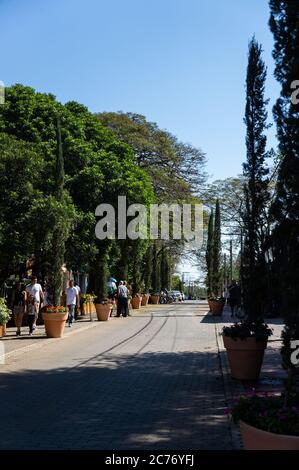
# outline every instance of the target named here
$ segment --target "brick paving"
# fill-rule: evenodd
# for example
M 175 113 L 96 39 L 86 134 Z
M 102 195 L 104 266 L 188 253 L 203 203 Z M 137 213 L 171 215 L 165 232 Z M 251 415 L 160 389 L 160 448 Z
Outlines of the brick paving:
M 223 378 L 220 366 L 214 322 L 206 316 L 208 306 L 193 302 L 181 304 L 145 307 L 128 318 L 112 318 L 107 322 L 96 322 L 87 330 L 78 325 L 78 335 L 74 331 L 61 340 L 30 339 L 29 347 L 23 353 L 7 355 L 6 364 L 0 366 L 1 434 L 0 449 L 124 449 L 169 450 L 232 449 L 233 445 L 230 424 L 225 414 L 226 402 Z M 8 347 L 9 343 L 18 340 L 5 338 Z M 34 345 L 38 342 L 43 343 L 37 350 Z

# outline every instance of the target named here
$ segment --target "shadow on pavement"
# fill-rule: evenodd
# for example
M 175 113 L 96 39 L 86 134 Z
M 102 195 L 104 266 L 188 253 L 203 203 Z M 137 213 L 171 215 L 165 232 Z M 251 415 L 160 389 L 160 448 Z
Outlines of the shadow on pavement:
M 225 413 L 226 405 L 217 354 L 213 352 L 147 353 L 132 356 L 111 354 L 99 355 L 87 362 L 80 361 L 80 343 L 74 355 L 76 367 L 58 369 L 36 370 L 25 370 L 18 372 L 1 374 L 0 399 L 2 405 L 0 427 L 1 438 L 0 449 L 144 449 L 148 450 L 165 449 L 172 450 L 181 449 L 231 449 L 231 441 L 229 423 Z

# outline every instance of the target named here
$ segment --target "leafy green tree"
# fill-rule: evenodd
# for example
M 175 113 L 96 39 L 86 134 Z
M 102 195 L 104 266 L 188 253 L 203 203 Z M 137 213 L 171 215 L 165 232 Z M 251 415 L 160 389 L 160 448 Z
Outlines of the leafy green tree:
M 26 267 L 26 261 L 29 255 L 33 253 L 33 249 L 32 226 L 36 225 L 39 221 L 33 218 L 33 201 L 42 201 L 42 193 L 35 188 L 35 182 L 40 176 L 44 167 L 44 162 L 38 145 L 30 144 L 18 140 L 14 137 L 1 132 L 0 137 L 0 208 L 1 212 L 0 233 L 0 280 L 1 285 L 9 275 L 17 273 L 22 275 Z
M 269 197 L 268 188 L 268 177 L 269 170 L 265 163 L 266 158 L 270 155 L 266 152 L 266 145 L 267 141 L 265 133 L 267 126 L 267 108 L 268 101 L 264 98 L 266 74 L 266 68 L 262 58 L 262 48 L 253 37 L 250 43 L 249 48 L 247 75 L 246 83 L 247 87 L 245 119 L 246 131 L 247 160 L 243 165 L 243 175 L 245 179 L 244 190 L 244 197 L 245 201 L 243 213 L 243 231 L 244 241 L 242 257 L 242 269 L 241 273 L 244 309 L 246 316 L 249 320 L 261 319 L 263 315 L 263 302 L 265 298 L 265 259 L 263 244 L 265 239 L 264 224 L 265 211 Z
M 178 200 L 189 199 L 194 191 L 199 191 L 206 179 L 206 175 L 204 170 L 205 160 L 205 155 L 201 150 L 178 141 L 177 138 L 168 132 L 160 129 L 157 124 L 147 121 L 145 117 L 141 115 L 130 113 L 104 113 L 96 115 L 102 124 L 113 131 L 121 141 L 128 143 L 134 149 L 135 160 L 138 165 L 146 170 L 153 180 L 155 191 L 160 200 L 173 202 Z

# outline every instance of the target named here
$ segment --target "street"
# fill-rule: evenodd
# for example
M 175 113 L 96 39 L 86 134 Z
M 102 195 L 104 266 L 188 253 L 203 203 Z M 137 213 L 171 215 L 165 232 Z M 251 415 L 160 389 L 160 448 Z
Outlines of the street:
M 4 365 L 0 365 L 0 398 L 2 405 L 0 425 L 1 438 L 0 445 L 1 449 L 143 449 L 147 450 L 206 449 L 232 449 L 229 421 L 225 413 L 226 405 L 223 382 L 218 355 L 214 320 L 206 314 L 208 310 L 206 303 L 191 301 L 161 306 L 149 306 L 133 312 L 129 318 L 112 318 L 107 322 L 95 322 L 60 339 L 32 338 L 27 348 L 9 354 Z M 38 342 L 39 346 L 35 347 L 33 342 Z

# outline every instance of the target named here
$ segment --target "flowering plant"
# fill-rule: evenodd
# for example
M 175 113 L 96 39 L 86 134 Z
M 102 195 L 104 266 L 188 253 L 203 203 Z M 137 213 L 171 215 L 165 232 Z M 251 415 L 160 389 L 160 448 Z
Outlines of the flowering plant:
M 4 298 L 0 298 L 0 325 L 3 325 L 7 323 L 10 318 L 11 312 L 7 306 L 6 301 Z
M 283 395 L 269 396 L 268 394 L 260 395 L 254 393 L 248 396 L 241 396 L 237 401 L 230 412 L 235 423 L 237 423 L 241 420 L 247 424 L 262 430 L 274 433 L 295 436 L 299 436 L 299 396 L 294 394 L 291 401 L 286 406 L 285 398 Z
M 93 294 L 83 294 L 82 293 L 81 298 L 83 302 L 83 303 L 92 302 L 95 300 L 96 296 Z
M 209 295 L 208 300 L 213 301 L 219 302 L 223 302 L 223 303 L 225 302 L 225 298 L 222 296 Z
M 273 334 L 273 330 L 268 327 L 268 325 L 262 322 L 241 321 L 233 324 L 233 325 L 223 327 L 221 335 L 229 337 L 235 340 L 240 339 L 246 339 L 251 337 L 255 337 L 257 342 L 266 339 Z
M 64 306 L 48 306 L 45 308 L 45 312 L 48 313 L 64 313 L 68 311 L 68 308 Z

